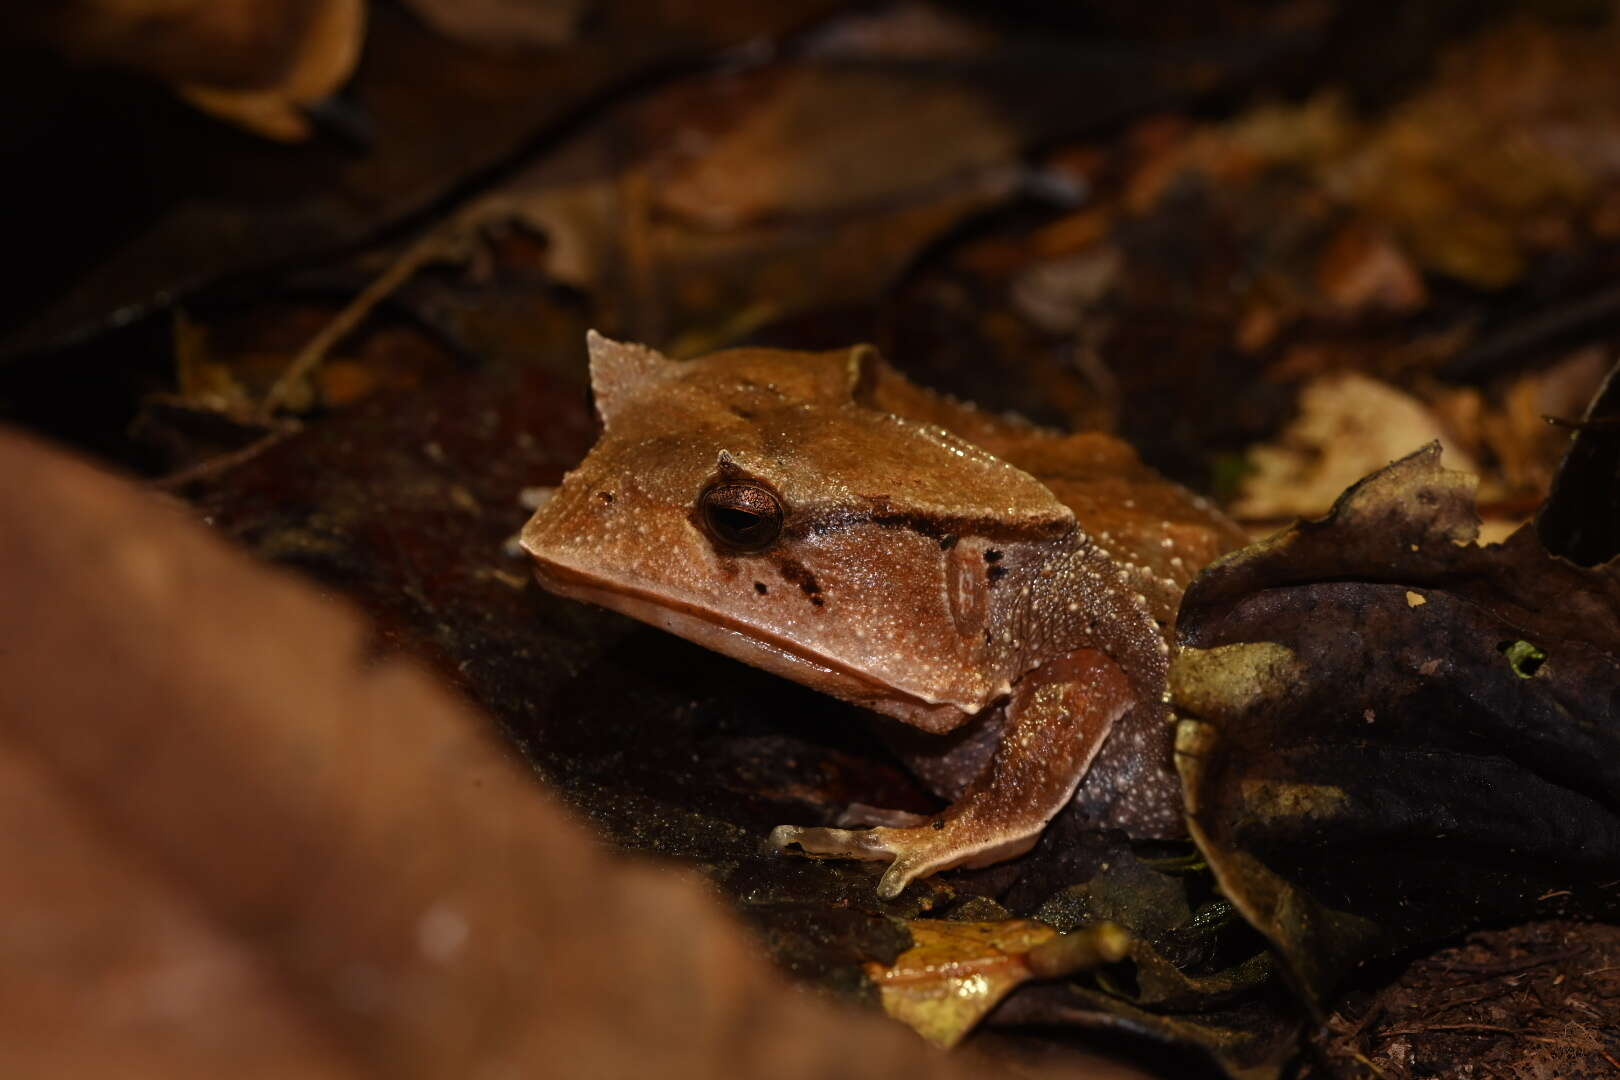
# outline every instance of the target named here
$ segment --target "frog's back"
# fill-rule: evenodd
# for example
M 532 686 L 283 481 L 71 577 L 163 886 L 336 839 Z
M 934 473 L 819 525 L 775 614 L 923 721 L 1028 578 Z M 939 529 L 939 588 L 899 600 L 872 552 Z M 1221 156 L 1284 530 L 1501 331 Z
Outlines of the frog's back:
M 1161 586 L 1147 590 L 1161 595 L 1173 607 L 1183 589 L 1208 562 L 1246 541 L 1242 532 L 1211 503 L 1145 466 L 1129 444 L 1101 431 L 1066 434 L 1043 428 L 1016 417 L 995 415 L 917 385 L 881 361 L 873 363 L 864 396 L 869 405 L 911 420 L 934 424 L 984 449 L 1038 479 L 1073 511 L 1080 527 L 1123 562 L 1137 564 Z

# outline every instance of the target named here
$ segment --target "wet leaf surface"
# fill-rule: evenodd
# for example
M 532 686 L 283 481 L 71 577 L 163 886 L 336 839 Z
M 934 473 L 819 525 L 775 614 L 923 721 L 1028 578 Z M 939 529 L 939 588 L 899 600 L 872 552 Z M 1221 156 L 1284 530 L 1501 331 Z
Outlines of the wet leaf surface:
M 914 944 L 887 966 L 871 963 L 867 969 L 887 1013 L 918 1031 L 927 1041 L 947 1049 L 956 1044 L 1012 990 L 1035 975 L 1028 954 L 1057 936 L 1056 931 L 1044 923 L 1025 920 L 1003 920 L 981 923 L 915 919 L 906 925 Z

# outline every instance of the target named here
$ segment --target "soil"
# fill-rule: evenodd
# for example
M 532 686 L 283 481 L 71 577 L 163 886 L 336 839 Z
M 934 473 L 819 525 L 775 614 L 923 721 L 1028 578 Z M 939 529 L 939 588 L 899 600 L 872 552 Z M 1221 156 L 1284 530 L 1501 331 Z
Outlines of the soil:
M 1532 1080 L 1594 1080 L 1620 1077 L 1620 927 L 1550 920 L 1475 934 L 1459 945 L 1414 962 L 1384 989 L 1353 999 L 1331 1017 L 1316 1041 L 1314 1059 L 1301 1073 L 1301 1080 L 1448 1078 Z

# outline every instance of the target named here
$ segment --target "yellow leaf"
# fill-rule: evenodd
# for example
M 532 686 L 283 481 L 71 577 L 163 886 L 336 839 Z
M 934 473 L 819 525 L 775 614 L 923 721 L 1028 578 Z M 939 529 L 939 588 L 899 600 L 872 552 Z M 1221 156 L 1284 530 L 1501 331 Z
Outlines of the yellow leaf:
M 890 968 L 872 962 L 865 967 L 877 985 L 885 1011 L 943 1049 L 955 1045 L 1014 988 L 1031 978 L 1050 977 L 1122 957 L 1129 937 L 1111 923 L 1063 936 L 1045 923 L 1028 920 L 989 922 L 954 922 L 938 920 L 914 920 L 907 923 L 914 943 Z

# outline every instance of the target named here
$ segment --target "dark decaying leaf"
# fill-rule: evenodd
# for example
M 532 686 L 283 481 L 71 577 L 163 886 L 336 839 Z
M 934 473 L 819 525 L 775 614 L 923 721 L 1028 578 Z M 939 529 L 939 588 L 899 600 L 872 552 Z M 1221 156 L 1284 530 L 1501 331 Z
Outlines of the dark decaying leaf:
M 1188 591 L 1177 628 L 1182 648 L 1172 679 L 1183 712 L 1177 753 L 1196 836 L 1228 898 L 1272 941 L 1298 988 L 1320 1005 L 1353 966 L 1379 954 L 1492 921 L 1567 913 L 1614 913 L 1620 905 L 1620 578 L 1612 565 L 1585 569 L 1549 555 L 1530 526 L 1499 545 L 1477 546 L 1472 477 L 1440 468 L 1438 446 L 1429 446 L 1348 489 L 1327 518 L 1298 525 L 1215 563 Z

